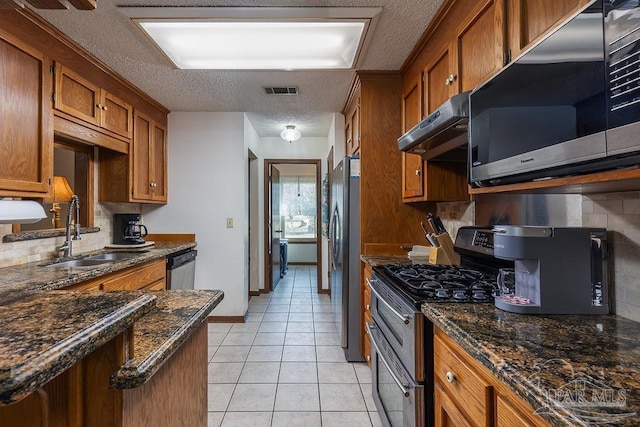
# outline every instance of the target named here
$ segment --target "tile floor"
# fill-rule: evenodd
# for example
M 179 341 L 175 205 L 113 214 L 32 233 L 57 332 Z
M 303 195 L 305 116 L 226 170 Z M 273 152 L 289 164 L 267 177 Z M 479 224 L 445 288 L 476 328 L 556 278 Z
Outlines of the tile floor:
M 329 296 L 316 294 L 316 266 L 291 266 L 286 276 L 282 279 L 274 292 L 251 298 L 247 322 L 232 324 L 223 323 L 209 324 L 208 427 L 317 426 L 381 426 L 371 394 L 371 373 L 366 363 L 349 363 L 345 360 L 331 312 Z

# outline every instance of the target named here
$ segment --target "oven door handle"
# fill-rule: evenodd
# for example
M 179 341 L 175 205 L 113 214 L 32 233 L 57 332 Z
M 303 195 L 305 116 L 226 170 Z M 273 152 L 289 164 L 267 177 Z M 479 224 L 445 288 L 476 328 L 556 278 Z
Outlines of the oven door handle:
M 380 301 L 384 303 L 392 312 L 395 315 L 402 320 L 404 324 L 409 324 L 411 319 L 408 315 L 404 315 L 399 312 L 386 301 L 372 285 L 372 281 L 371 281 L 367 278 L 365 279 L 371 290 L 375 295 L 378 299 Z
M 372 327 L 369 323 L 365 323 L 367 331 L 367 333 L 369 336 L 376 353 L 378 354 L 378 357 L 383 363 L 389 372 L 395 382 L 401 390 L 406 398 L 410 396 L 409 385 L 407 384 L 403 384 L 391 368 L 388 362 L 384 358 L 376 341 L 372 334 L 371 329 L 376 329 L 376 327 Z

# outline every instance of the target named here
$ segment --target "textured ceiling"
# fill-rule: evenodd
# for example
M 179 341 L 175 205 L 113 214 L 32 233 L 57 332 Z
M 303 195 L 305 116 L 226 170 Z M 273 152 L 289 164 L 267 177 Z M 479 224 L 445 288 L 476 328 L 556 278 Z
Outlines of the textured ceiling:
M 40 10 L 36 12 L 114 70 L 172 111 L 245 111 L 260 137 L 278 136 L 286 124 L 294 124 L 304 136 L 324 137 L 328 135 L 332 113 L 342 110 L 353 76 L 353 70 L 327 71 L 243 71 L 183 70 L 175 69 L 145 38 L 129 19 L 117 10 L 117 6 L 182 6 L 235 7 L 381 7 L 382 11 L 373 36 L 360 64 L 360 70 L 398 70 L 435 14 L 442 0 L 228 0 L 133 0 L 119 4 L 114 0 L 99 0 L 97 9 L 93 11 L 66 10 L 60 11 Z M 298 85 L 301 93 L 297 96 L 274 96 L 264 94 L 263 86 L 289 86 Z

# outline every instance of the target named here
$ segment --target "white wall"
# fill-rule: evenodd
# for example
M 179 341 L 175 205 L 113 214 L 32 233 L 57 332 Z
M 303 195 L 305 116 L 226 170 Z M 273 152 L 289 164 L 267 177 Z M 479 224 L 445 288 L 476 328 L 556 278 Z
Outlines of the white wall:
M 143 207 L 143 221 L 152 233 L 195 233 L 198 244 L 195 283 L 196 289 L 220 289 L 224 291 L 224 300 L 211 314 L 215 316 L 243 316 L 248 309 L 247 248 L 247 220 L 248 156 L 244 133 L 244 113 L 171 112 L 169 116 L 168 161 L 169 203 L 163 207 Z M 234 228 L 226 228 L 226 218 L 234 218 Z

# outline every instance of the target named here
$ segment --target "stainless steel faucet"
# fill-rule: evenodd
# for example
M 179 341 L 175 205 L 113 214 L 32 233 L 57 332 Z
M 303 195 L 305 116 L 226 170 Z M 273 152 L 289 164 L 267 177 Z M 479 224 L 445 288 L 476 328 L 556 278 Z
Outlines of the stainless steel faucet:
M 69 203 L 69 207 L 66 224 L 66 241 L 62 246 L 57 249 L 60 251 L 64 251 L 63 256 L 66 257 L 72 257 L 72 240 L 81 240 L 80 233 L 80 227 L 79 220 L 80 212 L 79 199 L 77 195 L 73 195 Z M 72 217 L 75 211 L 75 226 L 74 228 L 73 239 L 71 233 L 71 227 Z M 75 210 L 73 208 L 75 205 Z

